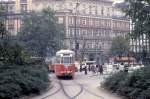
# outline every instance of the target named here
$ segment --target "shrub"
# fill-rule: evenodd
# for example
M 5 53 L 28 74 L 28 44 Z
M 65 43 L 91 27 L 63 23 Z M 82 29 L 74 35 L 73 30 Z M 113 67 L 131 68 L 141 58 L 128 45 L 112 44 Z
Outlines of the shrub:
M 38 63 L 33 60 L 32 62 L 29 62 L 30 59 L 28 54 L 27 53 L 20 44 L 16 43 L 8 42 L 0 42 L 0 99 L 16 99 L 23 95 L 27 95 L 35 93 L 35 94 L 39 94 L 39 93 L 47 88 L 49 84 L 48 74 L 46 66 L 40 61 L 40 64 L 38 61 Z
M 107 79 L 106 80 L 104 84 L 104 86 L 108 89 L 114 91 L 112 92 L 116 92 L 121 95 L 125 96 L 129 99 L 150 99 L 150 75 L 149 77 L 150 73 L 150 67 L 148 66 L 145 67 L 128 74 L 121 72 L 113 75 Z
M 41 66 L 35 65 L 24 65 L 20 66 L 10 66 L 12 67 L 6 70 L 7 71 L 0 72 L 0 99 L 8 99 L 17 98 L 22 95 L 28 95 L 32 93 L 38 94 L 42 91 L 48 87 L 49 83 L 49 81 L 46 68 L 44 66 L 40 65 Z
M 29 58 L 29 56 L 22 46 L 18 43 L 14 42 L 6 41 L 8 42 L 0 42 L 0 64 L 3 64 L 1 65 L 6 64 L 4 65 L 8 64 L 6 65 L 16 64 L 21 65 L 27 62 Z
M 117 73 L 107 78 L 104 84 L 104 86 L 108 86 L 105 88 L 112 90 L 114 92 L 116 92 L 118 87 L 119 87 L 119 83 L 124 80 L 125 80 L 126 74 L 125 72 L 120 72 L 118 73 Z

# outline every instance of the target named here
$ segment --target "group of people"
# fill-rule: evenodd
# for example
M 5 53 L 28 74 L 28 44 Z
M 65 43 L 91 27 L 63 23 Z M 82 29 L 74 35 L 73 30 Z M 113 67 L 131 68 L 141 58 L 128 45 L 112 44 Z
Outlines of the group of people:
M 88 71 L 90 71 L 94 73 L 95 75 L 95 73 L 99 74 L 97 73 L 103 74 L 103 65 L 97 64 L 96 66 L 92 64 L 93 65 L 80 65 L 80 72 L 84 70 L 85 74 L 86 75 Z

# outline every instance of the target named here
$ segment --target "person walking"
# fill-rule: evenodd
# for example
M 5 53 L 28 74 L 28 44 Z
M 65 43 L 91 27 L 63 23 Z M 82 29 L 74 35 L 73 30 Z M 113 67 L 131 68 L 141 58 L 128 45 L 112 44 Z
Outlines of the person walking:
M 82 72 L 82 64 L 80 64 L 80 72 Z
M 103 66 L 102 65 L 98 65 L 98 71 L 101 73 L 99 74 L 103 74 Z
M 84 68 L 85 72 L 85 75 L 87 75 L 87 66 L 86 64 Z
M 94 75 L 95 73 L 95 68 L 93 64 L 91 67 L 91 69 L 93 73 Z

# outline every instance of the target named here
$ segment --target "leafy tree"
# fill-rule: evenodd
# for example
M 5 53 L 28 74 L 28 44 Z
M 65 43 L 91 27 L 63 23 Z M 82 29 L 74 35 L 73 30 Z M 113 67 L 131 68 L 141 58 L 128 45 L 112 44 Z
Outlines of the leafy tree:
M 131 18 L 133 26 L 132 32 L 132 36 L 135 38 L 137 38 L 143 35 L 146 35 L 149 40 L 149 48 L 150 46 L 150 27 L 149 29 L 150 25 L 150 0 L 126 0 L 126 1 L 129 6 L 127 10 L 126 11 L 127 15 Z
M 29 59 L 29 55 L 27 53 L 21 45 L 15 42 L 11 41 L 6 41 L 8 42 L 1 42 L 0 45 L 0 53 L 1 51 L 0 56 L 0 61 L 1 59 L 0 64 L 1 65 L 11 65 L 15 64 L 17 65 L 21 65 L 25 63 L 27 63 L 28 59 Z
M 64 35 L 64 31 L 63 26 L 57 23 L 57 19 L 54 15 L 54 12 L 50 10 L 52 9 L 46 8 L 48 9 L 44 9 L 40 12 L 35 12 L 29 13 L 24 15 L 23 20 L 23 24 L 21 29 L 21 33 L 19 33 L 20 39 L 28 46 L 26 46 L 30 53 L 34 56 L 40 56 L 42 57 L 47 55 L 47 52 L 51 54 L 51 55 L 55 53 L 61 46 L 62 48 L 62 42 Z
M 128 54 L 129 48 L 129 38 L 128 37 L 126 38 L 119 36 L 120 37 L 116 37 L 112 42 L 112 44 L 110 50 L 110 54 L 113 55 L 121 56 L 127 54 Z
M 17 41 L 18 40 L 9 39 L 9 35 L 6 34 L 8 33 L 6 30 L 4 22 L 5 22 L 4 13 L 3 13 L 4 11 L 0 9 L 0 80 L 0 99 L 18 99 L 22 96 L 31 94 L 35 93 L 36 94 L 40 93 L 40 92 L 45 90 L 49 85 L 50 84 L 47 70 L 47 66 L 41 63 L 42 64 L 40 64 L 29 58 L 29 55 L 24 49 Z
M 3 37 L 6 36 L 6 27 L 4 23 L 5 19 L 6 21 L 5 16 L 5 10 L 3 6 L 1 4 L 0 7 L 0 35 L 1 39 L 5 38 Z

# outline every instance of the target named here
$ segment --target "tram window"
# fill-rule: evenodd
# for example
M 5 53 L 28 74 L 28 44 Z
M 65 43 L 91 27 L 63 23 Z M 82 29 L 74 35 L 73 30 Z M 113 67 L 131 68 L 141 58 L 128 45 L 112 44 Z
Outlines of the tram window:
M 63 63 L 71 63 L 71 57 L 63 57 Z
M 60 63 L 60 59 L 61 59 L 58 55 L 56 61 L 58 63 Z

